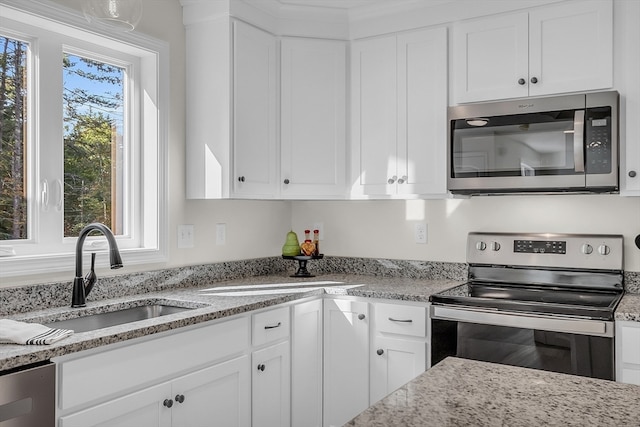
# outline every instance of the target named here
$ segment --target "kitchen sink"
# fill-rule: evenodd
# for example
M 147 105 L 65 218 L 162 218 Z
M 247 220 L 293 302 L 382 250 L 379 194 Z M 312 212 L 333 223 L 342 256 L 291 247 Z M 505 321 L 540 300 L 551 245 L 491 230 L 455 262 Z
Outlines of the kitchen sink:
M 49 327 L 63 329 L 70 329 L 77 333 L 90 331 L 147 319 L 155 318 L 194 309 L 200 307 L 183 307 L 156 302 L 133 307 L 125 308 L 103 313 L 89 314 L 79 317 L 51 322 L 43 323 Z

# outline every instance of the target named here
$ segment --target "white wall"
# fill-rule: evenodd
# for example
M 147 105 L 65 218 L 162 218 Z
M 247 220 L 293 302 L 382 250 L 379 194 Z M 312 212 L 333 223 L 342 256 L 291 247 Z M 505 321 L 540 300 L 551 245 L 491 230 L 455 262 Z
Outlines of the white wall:
M 471 231 L 480 231 L 623 234 L 625 238 L 625 270 L 640 271 L 640 250 L 633 245 L 634 237 L 640 233 L 640 198 L 627 198 L 614 195 L 560 195 L 538 196 L 501 196 L 438 200 L 320 202 L 312 201 L 293 203 L 293 230 L 301 236 L 305 228 L 309 228 L 316 222 L 323 222 L 325 238 L 321 243 L 322 252 L 329 255 L 371 257 L 418 260 L 466 262 L 466 234 Z M 415 222 L 426 222 L 428 226 L 428 244 L 414 244 L 414 226 Z

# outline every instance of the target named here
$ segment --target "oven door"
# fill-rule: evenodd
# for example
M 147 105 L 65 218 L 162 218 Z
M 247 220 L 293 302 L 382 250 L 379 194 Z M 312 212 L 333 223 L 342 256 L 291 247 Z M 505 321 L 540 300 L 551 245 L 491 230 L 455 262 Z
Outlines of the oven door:
M 614 380 L 614 322 L 509 313 L 445 306 L 431 305 L 431 360 L 433 365 L 446 357 L 451 356 L 496 363 L 610 380 Z

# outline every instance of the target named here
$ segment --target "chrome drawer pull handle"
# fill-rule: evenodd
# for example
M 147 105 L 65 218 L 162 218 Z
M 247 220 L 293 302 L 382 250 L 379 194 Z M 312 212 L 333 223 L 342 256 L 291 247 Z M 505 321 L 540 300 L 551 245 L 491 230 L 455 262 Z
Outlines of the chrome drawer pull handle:
M 412 319 L 395 319 L 391 317 L 389 317 L 388 320 L 390 321 L 397 322 L 408 323 L 412 323 Z
M 281 322 L 278 322 L 277 325 L 273 326 L 265 326 L 264 328 L 265 330 L 270 329 L 272 329 L 277 328 L 281 326 Z

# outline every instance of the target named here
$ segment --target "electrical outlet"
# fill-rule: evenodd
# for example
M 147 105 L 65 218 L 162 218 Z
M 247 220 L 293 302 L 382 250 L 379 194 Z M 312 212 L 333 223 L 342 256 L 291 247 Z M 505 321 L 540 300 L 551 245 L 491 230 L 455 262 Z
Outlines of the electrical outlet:
M 420 244 L 426 244 L 427 242 L 427 224 L 425 223 L 415 223 L 414 226 L 414 237 L 415 243 Z
M 312 228 L 311 231 L 313 234 L 313 230 L 319 230 L 319 240 L 324 240 L 324 226 L 323 222 L 317 222 L 315 223 L 314 223 Z
M 177 241 L 178 248 L 194 248 L 194 225 L 179 225 L 178 228 L 178 243 Z
M 216 245 L 225 245 L 226 243 L 226 224 L 224 223 L 217 223 L 216 226 Z

